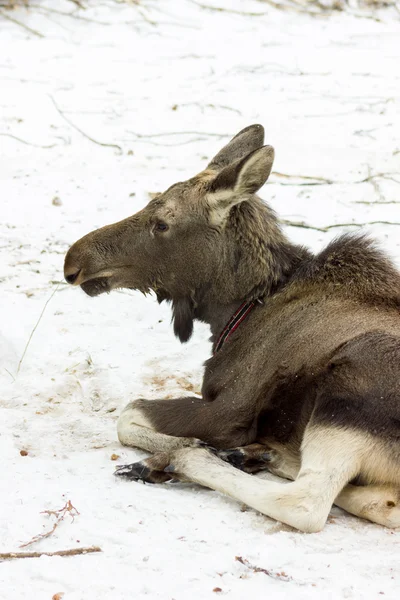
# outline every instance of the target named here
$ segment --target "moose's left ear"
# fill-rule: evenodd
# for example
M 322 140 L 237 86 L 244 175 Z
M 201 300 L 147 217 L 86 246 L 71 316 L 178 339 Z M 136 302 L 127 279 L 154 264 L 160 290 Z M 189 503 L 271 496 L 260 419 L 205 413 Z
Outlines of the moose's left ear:
M 228 200 L 230 197 L 232 205 L 238 203 L 257 192 L 266 182 L 270 174 L 272 168 L 274 157 L 274 150 L 272 146 L 265 146 L 252 152 L 238 161 L 224 168 L 211 183 L 210 191 L 222 200 L 224 196 Z

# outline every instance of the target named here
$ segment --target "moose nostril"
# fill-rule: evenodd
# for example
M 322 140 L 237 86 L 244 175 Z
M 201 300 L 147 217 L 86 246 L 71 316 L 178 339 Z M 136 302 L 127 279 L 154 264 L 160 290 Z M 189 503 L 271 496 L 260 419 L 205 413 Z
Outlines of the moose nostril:
M 65 276 L 66 281 L 71 284 L 74 284 L 78 277 L 81 271 L 81 269 L 79 269 L 79 270 L 75 272 Z

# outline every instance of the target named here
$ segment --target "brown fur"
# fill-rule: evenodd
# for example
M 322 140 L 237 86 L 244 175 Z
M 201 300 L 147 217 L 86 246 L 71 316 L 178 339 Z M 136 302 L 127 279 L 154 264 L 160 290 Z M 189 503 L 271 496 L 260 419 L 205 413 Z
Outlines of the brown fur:
M 261 301 L 225 345 L 206 362 L 201 399 L 195 397 L 153 401 L 139 400 L 129 406 L 133 419 L 124 420 L 124 432 L 131 422 L 174 438 L 200 439 L 220 450 L 259 443 L 275 453 L 269 468 L 274 472 L 295 478 L 307 446 L 307 457 L 315 457 L 316 439 L 330 469 L 333 459 L 318 432 L 329 429 L 334 444 L 349 441 L 349 432 L 355 432 L 354 460 L 338 480 L 338 493 L 348 481 L 400 486 L 400 275 L 388 258 L 365 236 L 345 235 L 332 242 L 318 256 L 288 241 L 273 211 L 254 194 L 265 182 L 272 167 L 273 149 L 262 145 L 262 126 L 252 126 L 237 135 L 211 162 L 207 170 L 186 182 L 176 184 L 134 216 L 91 233 L 74 244 L 65 258 L 66 279 L 81 286 L 90 296 L 122 286 L 156 293 L 159 301 L 172 301 L 175 334 L 184 342 L 190 338 L 196 318 L 210 324 L 214 342 L 237 307 L 245 300 Z M 136 445 L 124 434 L 122 442 Z

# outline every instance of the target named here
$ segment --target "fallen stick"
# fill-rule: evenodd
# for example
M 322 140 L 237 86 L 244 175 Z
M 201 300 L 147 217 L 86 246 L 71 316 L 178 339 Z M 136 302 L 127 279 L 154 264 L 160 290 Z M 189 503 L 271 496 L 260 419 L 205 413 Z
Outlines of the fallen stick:
M 90 547 L 74 548 L 72 549 L 55 551 L 53 552 L 42 552 L 38 551 L 34 552 L 14 552 L 0 553 L 0 561 L 5 560 L 9 560 L 21 558 L 37 558 L 43 556 L 72 556 L 85 554 L 89 553 L 93 553 L 102 552 L 101 548 L 97 546 L 92 546 Z
M 5 19 L 17 25 L 30 33 L 31 33 L 38 37 L 42 38 L 46 37 L 43 34 L 36 30 L 30 27 L 29 26 L 6 13 L 2 10 L 0 10 L 0 15 Z
M 70 500 L 68 500 L 63 508 L 56 511 L 47 510 L 42 512 L 42 514 L 46 514 L 49 516 L 53 516 L 57 518 L 51 530 L 33 537 L 29 542 L 20 545 L 20 549 L 26 547 L 50 536 L 56 529 L 65 518 L 66 514 L 70 514 L 73 522 L 75 517 L 80 514 L 77 510 L 72 504 Z
M 93 138 L 87 134 L 70 120 L 59 107 L 54 98 L 49 94 L 49 97 L 53 104 L 55 108 L 60 115 L 71 127 L 77 131 L 83 136 L 90 141 L 95 144 L 104 147 L 109 147 L 114 148 L 118 150 L 121 155 L 123 153 L 122 149 L 119 145 L 101 142 Z
M 17 141 L 27 145 L 39 148 L 50 149 L 48 148 L 53 148 L 59 144 L 44 145 L 40 145 L 32 143 L 29 142 L 12 134 L 0 132 L 0 136 L 10 137 L 11 138 Z
M 363 228 L 372 225 L 385 225 L 400 226 L 400 222 L 378 221 L 373 221 L 362 223 L 347 223 L 333 224 L 322 227 L 313 226 L 301 221 L 297 222 L 284 219 L 280 219 L 280 221 L 283 225 L 313 230 L 323 232 L 327 232 L 332 229 L 337 228 L 350 227 L 354 227 Z
M 272 572 L 271 570 L 253 565 L 246 559 L 240 556 L 235 556 L 235 560 L 239 562 L 246 567 L 255 573 L 263 573 L 269 577 L 283 581 L 288 582 L 293 580 L 291 576 L 289 576 L 284 572 Z
M 32 338 L 38 326 L 49 303 L 57 291 L 59 286 L 57 284 L 57 286 L 52 293 L 45 303 L 41 313 L 29 337 L 25 347 L 17 368 L 16 375 L 18 375 L 20 371 L 22 364 Z

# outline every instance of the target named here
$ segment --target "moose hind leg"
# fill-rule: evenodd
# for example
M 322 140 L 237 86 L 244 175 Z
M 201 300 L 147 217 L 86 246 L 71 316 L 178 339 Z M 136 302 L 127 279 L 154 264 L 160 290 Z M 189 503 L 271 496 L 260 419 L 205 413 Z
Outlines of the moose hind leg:
M 281 483 L 263 480 L 241 472 L 204 449 L 186 448 L 173 452 L 172 463 L 167 470 L 197 483 L 229 495 L 270 517 L 283 522 L 305 532 L 316 532 L 322 529 L 335 499 L 346 484 L 357 474 L 359 467 L 356 448 L 354 453 L 346 451 L 351 441 L 351 433 L 330 428 L 308 427 L 305 434 L 302 450 L 302 465 L 297 479 L 293 482 Z
M 356 486 L 348 484 L 335 500 L 335 504 L 350 513 L 373 522 L 389 528 L 400 528 L 400 487 L 396 487 L 391 485 L 376 485 Z

